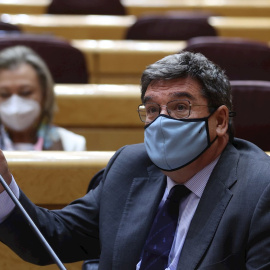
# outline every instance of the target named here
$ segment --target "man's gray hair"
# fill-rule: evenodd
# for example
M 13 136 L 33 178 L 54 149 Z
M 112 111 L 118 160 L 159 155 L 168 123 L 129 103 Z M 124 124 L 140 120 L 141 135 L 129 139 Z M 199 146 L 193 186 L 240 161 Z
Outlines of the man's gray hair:
M 198 81 L 201 86 L 201 95 L 207 99 L 209 107 L 217 108 L 222 105 L 228 106 L 229 111 L 232 111 L 232 99 L 230 82 L 224 71 L 220 67 L 209 60 L 203 54 L 183 51 L 179 53 L 167 56 L 160 60 L 148 66 L 143 73 L 141 79 L 141 99 L 144 100 L 145 93 L 150 83 L 154 81 L 163 80 L 167 80 L 179 78 L 186 78 L 188 77 Z M 230 136 L 233 136 L 232 131 L 232 122 L 230 118 L 229 131 Z

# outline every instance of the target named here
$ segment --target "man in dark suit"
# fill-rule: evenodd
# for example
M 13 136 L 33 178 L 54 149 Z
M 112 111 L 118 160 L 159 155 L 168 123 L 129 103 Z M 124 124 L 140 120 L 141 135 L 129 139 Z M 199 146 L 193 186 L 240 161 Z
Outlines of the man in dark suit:
M 243 140 L 233 138 L 230 116 L 233 116 L 229 81 L 222 70 L 201 55 L 183 52 L 179 54 L 169 56 L 147 67 L 142 76 L 142 103 L 138 108 L 140 118 L 145 124 L 145 144 L 125 146 L 116 152 L 105 169 L 102 180 L 96 188 L 61 210 L 50 211 L 37 207 L 30 202 L 20 189 L 16 191 L 16 185 L 9 172 L 2 154 L 0 172 L 15 191 L 21 202 L 63 262 L 83 260 L 100 255 L 99 269 L 104 270 L 161 269 L 180 270 L 203 269 L 207 270 L 236 269 L 270 269 L 270 159 L 264 152 L 253 144 Z M 41 265 L 51 263 L 51 259 L 39 242 L 33 235 L 28 226 L 16 209 L 12 208 L 1 216 L 0 239 L 25 260 Z M 162 251 L 163 243 L 151 235 L 164 217 L 155 222 L 155 218 L 164 209 L 172 190 L 184 186 L 188 191 L 177 204 L 178 224 L 170 244 L 170 250 Z M 161 229 L 156 230 L 155 235 L 165 232 L 164 241 L 169 233 L 166 225 Z M 156 258 L 149 261 L 149 254 Z M 163 263 L 157 263 L 162 256 Z M 171 217 L 175 215 L 170 212 L 167 216 Z M 172 202 L 176 205 L 175 196 Z M 155 269 L 150 265 L 156 264 Z

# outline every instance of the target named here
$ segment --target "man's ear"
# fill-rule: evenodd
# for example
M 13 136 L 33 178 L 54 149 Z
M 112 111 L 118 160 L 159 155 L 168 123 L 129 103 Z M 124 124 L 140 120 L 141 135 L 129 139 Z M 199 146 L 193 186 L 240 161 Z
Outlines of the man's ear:
M 223 136 L 227 133 L 229 120 L 229 111 L 228 109 L 224 104 L 217 109 L 215 113 L 216 117 L 216 132 L 217 136 Z

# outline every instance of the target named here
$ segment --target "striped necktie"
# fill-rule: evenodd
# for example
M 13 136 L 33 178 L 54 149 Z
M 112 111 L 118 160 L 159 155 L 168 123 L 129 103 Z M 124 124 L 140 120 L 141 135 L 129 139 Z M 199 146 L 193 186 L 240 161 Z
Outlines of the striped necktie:
M 168 258 L 172 245 L 178 221 L 179 210 L 179 206 L 180 200 L 189 194 L 190 190 L 183 185 L 175 185 L 171 190 L 164 204 L 158 212 L 156 216 L 153 224 L 145 244 L 142 256 L 140 270 L 164 270 L 168 265 Z

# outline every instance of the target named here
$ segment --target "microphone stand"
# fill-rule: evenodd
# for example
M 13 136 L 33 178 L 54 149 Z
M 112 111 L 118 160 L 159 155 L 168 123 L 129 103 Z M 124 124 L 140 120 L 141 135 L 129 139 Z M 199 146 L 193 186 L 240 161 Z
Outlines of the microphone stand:
M 63 264 L 59 259 L 51 247 L 48 243 L 35 224 L 23 207 L 8 185 L 5 181 L 1 175 L 0 176 L 0 182 L 8 194 L 15 204 L 20 210 L 22 213 L 24 217 L 29 223 L 30 226 L 33 231 L 38 237 L 41 241 L 41 242 L 51 256 L 52 258 L 61 270 L 66 270 L 65 266 Z

